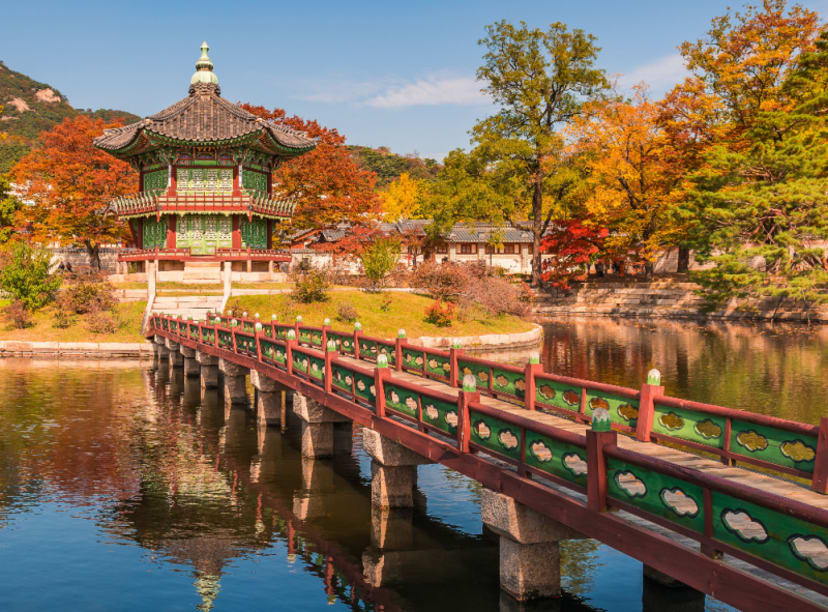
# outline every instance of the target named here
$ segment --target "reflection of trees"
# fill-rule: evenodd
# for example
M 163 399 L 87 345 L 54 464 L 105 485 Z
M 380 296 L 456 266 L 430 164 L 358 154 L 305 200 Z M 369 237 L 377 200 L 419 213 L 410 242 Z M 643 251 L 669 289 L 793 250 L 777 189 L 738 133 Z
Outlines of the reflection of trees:
M 646 377 L 646 372 L 653 367 L 660 369 L 667 393 L 679 397 L 753 411 L 813 423 L 818 421 L 828 400 L 828 389 L 824 384 L 824 375 L 828 368 L 828 328 L 809 328 L 793 325 L 751 325 L 731 323 L 714 323 L 703 325 L 690 321 L 661 320 L 644 322 L 631 319 L 591 318 L 562 320 L 546 324 L 542 359 L 546 369 L 555 373 L 623 385 L 637 388 Z

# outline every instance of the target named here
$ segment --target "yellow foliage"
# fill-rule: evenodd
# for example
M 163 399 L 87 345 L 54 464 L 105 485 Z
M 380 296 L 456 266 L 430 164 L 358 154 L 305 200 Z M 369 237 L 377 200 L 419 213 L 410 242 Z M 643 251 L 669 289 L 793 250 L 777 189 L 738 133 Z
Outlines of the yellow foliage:
M 419 181 L 413 179 L 405 172 L 400 175 L 398 179 L 390 183 L 381 194 L 383 216 L 386 221 L 393 222 L 403 218 L 417 218 L 417 206 L 420 189 Z

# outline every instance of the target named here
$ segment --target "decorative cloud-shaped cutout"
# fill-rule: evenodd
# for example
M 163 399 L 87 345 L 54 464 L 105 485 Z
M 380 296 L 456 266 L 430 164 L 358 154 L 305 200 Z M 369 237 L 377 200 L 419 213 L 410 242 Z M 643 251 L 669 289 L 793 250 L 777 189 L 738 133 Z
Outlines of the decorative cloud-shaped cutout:
M 813 461 L 816 455 L 815 449 L 800 440 L 784 441 L 780 446 L 780 450 L 784 456 L 796 462 L 808 462 Z
M 669 430 L 674 431 L 681 429 L 684 425 L 684 420 L 680 416 L 673 412 L 667 412 L 666 414 L 662 414 L 659 418 L 659 423 L 665 428 Z
M 319 364 L 315 362 L 313 362 L 312 365 L 312 369 L 315 373 L 316 372 L 320 370 Z
M 607 400 L 603 398 L 597 397 L 592 397 L 589 402 L 590 408 L 594 410 L 601 408 L 606 409 L 604 410 L 609 410 L 609 404 Z
M 545 463 L 551 461 L 553 457 L 552 453 L 548 446 L 544 442 L 540 441 L 535 441 L 530 445 L 530 449 L 531 453 L 535 456 L 538 461 Z
M 453 427 L 456 427 L 458 422 L 458 416 L 456 411 L 446 411 L 444 418 L 446 423 Z
M 788 539 L 789 546 L 796 557 L 806 562 L 818 571 L 824 571 L 828 570 L 828 546 L 824 540 L 816 536 L 795 535 Z
M 706 439 L 716 439 L 720 437 L 722 433 L 722 427 L 710 419 L 706 419 L 698 422 L 694 425 L 694 430 L 697 434 Z
M 766 449 L 768 446 L 768 439 L 753 430 L 747 430 L 739 433 L 736 437 L 737 443 L 751 452 L 761 451 Z
M 571 406 L 576 406 L 580 404 L 581 394 L 575 391 L 570 389 L 563 393 L 563 398 L 564 402 Z
M 420 355 L 418 355 L 415 360 L 416 365 L 421 366 L 422 366 L 424 362 L 424 358 Z
M 631 404 L 627 403 L 618 406 L 617 411 L 620 417 L 629 422 L 638 418 L 638 409 Z
M 541 385 L 538 389 L 539 393 L 544 399 L 548 400 L 552 400 L 556 395 L 555 389 L 548 385 Z
M 488 440 L 491 434 L 491 430 L 487 424 L 482 420 L 477 420 L 474 425 L 474 430 L 477 436 L 484 440 Z
M 567 453 L 562 458 L 562 462 L 565 468 L 577 476 L 579 476 L 587 474 L 588 468 L 588 464 L 581 456 L 576 453 Z
M 631 471 L 620 471 L 615 473 L 615 479 L 616 483 L 625 493 L 631 497 L 644 497 L 647 492 L 646 484 Z
M 351 376 L 350 375 L 346 375 L 345 377 L 345 381 L 348 386 L 352 385 L 353 380 Z
M 520 378 L 515 380 L 514 385 L 515 388 L 520 391 L 525 391 L 526 384 L 524 379 Z
M 358 390 L 364 392 L 366 388 L 366 383 L 362 380 L 358 380 L 356 385 Z
M 518 445 L 519 441 L 516 435 L 512 431 L 508 429 L 504 429 L 499 432 L 498 438 L 500 442 L 505 448 L 510 450 L 516 448 Z
M 693 498 L 689 496 L 682 490 L 677 488 L 665 488 L 660 491 L 660 497 L 663 504 L 674 512 L 679 516 L 686 516 L 693 517 L 697 515 L 699 510 L 698 504 Z
M 410 410 L 415 411 L 417 408 L 417 402 L 415 398 L 410 396 L 405 399 L 405 404 Z
M 486 383 L 487 383 L 489 379 L 489 375 L 488 372 L 482 370 L 477 373 L 477 377 L 481 382 Z
M 372 384 L 369 388 L 369 390 L 371 395 L 375 395 L 376 394 L 375 385 Z
M 439 364 L 436 359 L 432 358 L 428 361 L 428 367 L 433 370 L 438 368 Z
M 399 404 L 400 400 L 399 396 L 396 392 L 392 390 L 390 394 L 390 396 L 392 403 Z
M 451 368 L 450 367 L 450 363 L 448 362 L 443 362 L 441 367 L 444 372 L 449 373 Z
M 746 512 L 742 510 L 737 510 L 725 509 L 720 516 L 723 524 L 727 529 L 735 534 L 742 540 L 746 542 L 756 542 L 760 543 L 765 542 L 768 538 L 768 534 L 763 524 L 759 521 L 754 519 Z
M 428 419 L 432 421 L 436 421 L 439 416 L 439 411 L 434 405 L 430 404 L 426 406 L 424 411 Z
M 495 377 L 495 381 L 496 385 L 502 388 L 504 388 L 508 386 L 510 381 L 503 375 L 501 374 Z

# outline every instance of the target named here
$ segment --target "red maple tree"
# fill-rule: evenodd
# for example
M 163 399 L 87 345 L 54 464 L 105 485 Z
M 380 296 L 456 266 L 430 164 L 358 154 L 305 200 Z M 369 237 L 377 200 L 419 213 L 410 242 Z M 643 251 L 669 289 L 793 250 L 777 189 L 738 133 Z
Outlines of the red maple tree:
M 569 289 L 571 280 L 582 280 L 586 278 L 589 264 L 611 260 L 604 247 L 604 242 L 609 233 L 607 228 L 596 228 L 585 225 L 581 220 L 559 221 L 551 226 L 541 243 L 541 253 L 553 255 L 542 259 L 542 280 L 554 287 L 565 290 Z
M 345 145 L 345 138 L 335 129 L 324 127 L 314 120 L 306 120 L 294 115 L 289 117 L 283 109 L 276 108 L 269 110 L 265 107 L 242 103 L 242 108 L 276 125 L 298 130 L 318 140 L 316 148 L 309 152 L 284 162 L 273 174 L 274 192 L 296 198 L 297 206 L 293 219 L 294 225 L 298 228 L 328 226 L 344 221 L 362 223 L 379 213 L 380 201 L 374 189 L 377 175 L 359 167 Z

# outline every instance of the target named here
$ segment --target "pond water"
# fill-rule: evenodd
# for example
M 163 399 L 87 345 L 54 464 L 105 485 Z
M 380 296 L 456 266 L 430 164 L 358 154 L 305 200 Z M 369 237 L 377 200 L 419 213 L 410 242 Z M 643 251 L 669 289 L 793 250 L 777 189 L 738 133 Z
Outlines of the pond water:
M 337 442 L 342 452 L 332 460 L 301 460 L 295 424 L 289 423 L 286 432 L 259 427 L 244 408 L 225 409 L 219 392 L 201 393 L 197 379 L 185 379 L 180 370 L 152 369 L 147 362 L 67 362 L 4 360 L 0 366 L 0 528 L 0 610 L 226 610 L 249 609 L 476 610 L 519 610 L 498 588 L 496 540 L 482 531 L 477 483 L 437 465 L 419 467 L 417 506 L 411 511 L 379 516 L 370 506 L 370 462 L 362 450 L 358 431 L 339 430 Z M 636 386 L 651 365 L 661 367 L 668 390 L 680 395 L 813 421 L 824 411 L 826 354 L 818 334 L 723 333 L 681 326 L 658 332 L 634 324 L 557 324 L 548 326 L 544 360 L 553 371 Z M 561 602 L 520 609 L 584 610 L 701 609 L 676 594 L 643 585 L 641 564 L 592 540 L 565 542 L 562 565 L 564 595 Z M 709 597 L 704 605 L 709 610 L 729 609 Z

